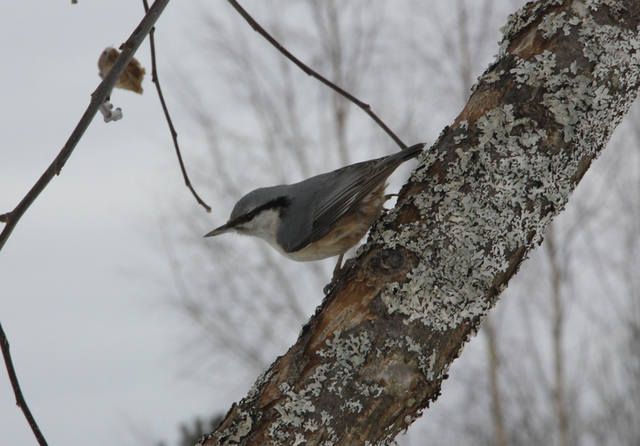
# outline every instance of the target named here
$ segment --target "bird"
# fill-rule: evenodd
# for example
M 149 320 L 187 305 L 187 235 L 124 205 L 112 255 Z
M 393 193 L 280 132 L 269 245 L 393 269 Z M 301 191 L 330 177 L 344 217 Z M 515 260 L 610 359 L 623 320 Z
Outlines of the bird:
M 297 183 L 256 189 L 243 196 L 234 206 L 227 222 L 203 236 L 210 237 L 234 231 L 240 234 L 255 236 L 265 240 L 282 255 L 296 261 L 313 261 L 340 255 L 334 274 L 339 270 L 344 253 L 359 242 L 382 212 L 384 202 L 390 197 L 385 194 L 386 180 L 399 165 L 421 154 L 425 144 L 419 143 L 390 155 L 349 165 L 333 171 L 317 175 Z

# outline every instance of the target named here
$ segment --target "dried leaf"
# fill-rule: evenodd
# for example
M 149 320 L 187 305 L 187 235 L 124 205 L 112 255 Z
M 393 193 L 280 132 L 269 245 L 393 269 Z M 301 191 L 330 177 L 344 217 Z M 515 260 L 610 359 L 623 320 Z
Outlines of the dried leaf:
M 145 70 L 135 58 L 132 58 L 128 65 L 116 84 L 115 87 L 132 91 L 137 93 L 142 94 L 143 90 L 141 84 L 145 74 Z M 107 47 L 102 53 L 98 61 L 99 74 L 102 79 L 104 79 L 112 67 L 120 53 L 118 50 L 112 47 Z

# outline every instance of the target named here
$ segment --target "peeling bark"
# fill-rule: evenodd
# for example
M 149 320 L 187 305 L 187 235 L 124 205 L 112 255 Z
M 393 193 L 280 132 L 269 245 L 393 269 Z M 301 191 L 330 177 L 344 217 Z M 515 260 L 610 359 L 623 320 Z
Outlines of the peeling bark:
M 549 0 L 529 4 L 509 18 L 498 58 L 480 78 L 465 108 L 450 127 L 445 128 L 435 145 L 421 157 L 420 164 L 400 193 L 397 206 L 378 221 L 355 259 L 348 261 L 318 311 L 303 328 L 297 342 L 260 377 L 246 397 L 231 408 L 221 425 L 199 442 L 204 445 L 336 445 L 385 444 L 410 425 L 439 394 L 448 369 L 531 250 L 541 243 L 545 227 L 564 207 L 572 191 L 603 148 L 637 95 L 640 79 L 639 35 L 640 9 L 639 2 L 606 0 L 567 1 Z

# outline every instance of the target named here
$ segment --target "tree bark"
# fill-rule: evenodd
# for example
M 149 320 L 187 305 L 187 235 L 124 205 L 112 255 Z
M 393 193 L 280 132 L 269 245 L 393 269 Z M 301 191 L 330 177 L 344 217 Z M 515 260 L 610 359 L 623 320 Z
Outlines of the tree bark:
M 397 206 L 376 223 L 366 244 L 343 268 L 315 315 L 303 328 L 297 342 L 259 378 L 247 396 L 232 407 L 218 428 L 199 442 L 205 445 L 344 445 L 385 444 L 410 425 L 438 395 L 449 368 L 532 249 L 541 243 L 545 227 L 564 207 L 571 192 L 603 148 L 637 95 L 640 79 L 639 2 L 609 0 L 567 1 L 549 0 L 528 4 L 509 19 L 497 59 L 480 78 L 465 108 L 450 127 L 444 129 L 435 145 L 420 158 L 420 163 L 400 193 Z

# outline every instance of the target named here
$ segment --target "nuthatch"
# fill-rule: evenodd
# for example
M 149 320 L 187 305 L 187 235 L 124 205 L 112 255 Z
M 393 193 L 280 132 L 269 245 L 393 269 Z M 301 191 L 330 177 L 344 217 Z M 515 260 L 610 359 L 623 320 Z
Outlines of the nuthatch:
M 283 255 L 297 261 L 312 261 L 343 254 L 363 237 L 377 217 L 381 214 L 383 205 L 387 198 L 384 192 L 387 179 L 399 165 L 421 153 L 425 144 L 421 143 L 387 156 L 350 165 L 331 172 L 318 175 L 297 183 L 256 189 L 240 199 L 233 208 L 228 222 L 205 235 L 206 238 L 233 230 L 239 233 L 256 236 L 265 240 Z M 340 259 L 336 268 L 342 263 Z

